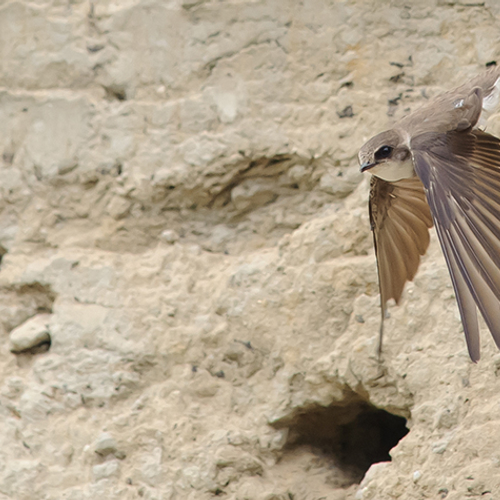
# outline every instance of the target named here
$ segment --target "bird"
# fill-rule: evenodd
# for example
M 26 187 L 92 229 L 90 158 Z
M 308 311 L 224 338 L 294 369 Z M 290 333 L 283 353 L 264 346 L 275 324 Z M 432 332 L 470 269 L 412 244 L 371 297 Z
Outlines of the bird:
M 498 348 L 500 348 L 500 139 L 485 131 L 486 120 L 496 109 L 500 100 L 500 68 L 495 65 L 461 86 L 437 96 L 395 123 L 392 129 L 381 132 L 370 139 L 360 149 L 358 155 L 360 170 L 371 174 L 369 202 L 369 213 L 377 263 L 382 318 L 380 325 L 378 352 L 380 360 L 387 303 L 391 298 L 399 305 L 406 281 L 413 280 L 430 240 L 429 231 L 434 225 L 450 274 L 471 360 L 476 363 L 480 358 L 480 343 L 478 310 L 484 319 Z

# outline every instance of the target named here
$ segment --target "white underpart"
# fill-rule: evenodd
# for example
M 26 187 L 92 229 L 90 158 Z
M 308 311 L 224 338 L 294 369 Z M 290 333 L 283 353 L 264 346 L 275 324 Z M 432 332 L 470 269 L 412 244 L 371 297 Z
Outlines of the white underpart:
M 369 170 L 370 173 L 386 181 L 393 182 L 406 178 L 415 177 L 414 168 L 412 159 L 410 158 L 402 162 L 393 160 L 376 165 Z
M 487 96 L 483 99 L 482 108 L 483 110 L 481 114 L 477 124 L 479 128 L 484 129 L 486 125 L 487 120 L 491 114 L 497 111 L 500 101 L 500 78 L 498 78 L 494 84 L 492 92 Z

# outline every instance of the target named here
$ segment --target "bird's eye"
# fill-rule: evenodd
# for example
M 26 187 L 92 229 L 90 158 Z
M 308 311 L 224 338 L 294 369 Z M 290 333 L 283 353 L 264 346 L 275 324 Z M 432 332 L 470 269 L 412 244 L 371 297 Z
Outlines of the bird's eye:
M 382 147 L 378 149 L 375 153 L 375 159 L 378 160 L 384 159 L 389 157 L 391 154 L 393 150 L 393 148 L 389 146 L 382 146 Z

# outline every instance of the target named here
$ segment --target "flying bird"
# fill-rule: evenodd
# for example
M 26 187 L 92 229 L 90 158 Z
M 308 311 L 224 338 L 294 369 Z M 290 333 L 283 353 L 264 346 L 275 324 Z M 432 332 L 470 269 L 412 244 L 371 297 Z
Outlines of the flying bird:
M 484 131 L 484 125 L 489 114 L 495 110 L 500 100 L 500 68 L 494 67 L 461 86 L 438 96 L 397 122 L 394 127 L 373 137 L 359 151 L 360 171 L 372 173 L 369 202 L 370 222 L 373 233 L 378 272 L 382 315 L 379 345 L 379 356 L 382 348 L 383 324 L 388 299 L 399 303 L 405 283 L 413 279 L 420 262 L 429 245 L 429 230 L 434 224 L 451 277 L 471 359 L 476 363 L 480 356 L 480 343 L 477 310 L 481 313 L 498 347 L 500 348 L 500 139 Z

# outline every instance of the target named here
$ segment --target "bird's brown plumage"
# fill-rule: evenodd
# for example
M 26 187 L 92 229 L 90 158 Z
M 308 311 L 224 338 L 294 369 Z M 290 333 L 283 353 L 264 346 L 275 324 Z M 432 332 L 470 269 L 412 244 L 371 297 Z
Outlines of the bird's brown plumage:
M 479 331 L 476 307 L 480 310 L 498 346 L 500 347 L 500 140 L 477 127 L 486 100 L 496 98 L 495 92 L 500 92 L 500 69 L 495 68 L 454 90 L 442 95 L 403 119 L 391 130 L 374 137 L 360 151 L 360 161 L 366 170 L 373 168 L 370 196 L 370 218 L 374 236 L 383 316 L 387 300 L 392 298 L 399 302 L 406 281 L 412 280 L 429 243 L 428 230 L 434 222 L 453 283 L 471 358 L 474 362 L 479 359 Z M 375 151 L 387 141 L 394 143 L 394 137 L 399 137 L 398 150 L 407 148 L 410 153 L 414 171 L 413 176 L 392 182 L 382 179 L 385 169 L 389 172 L 391 157 L 377 163 Z M 399 164 L 394 160 L 397 169 Z
M 395 182 L 389 182 L 372 175 L 370 198 L 370 218 L 378 262 L 378 269 L 381 298 L 383 306 L 391 298 L 399 303 L 405 282 L 413 279 L 420 263 L 420 257 L 425 254 L 429 244 L 429 229 L 433 224 L 431 214 L 425 197 L 424 188 L 420 180 L 416 177 Z

